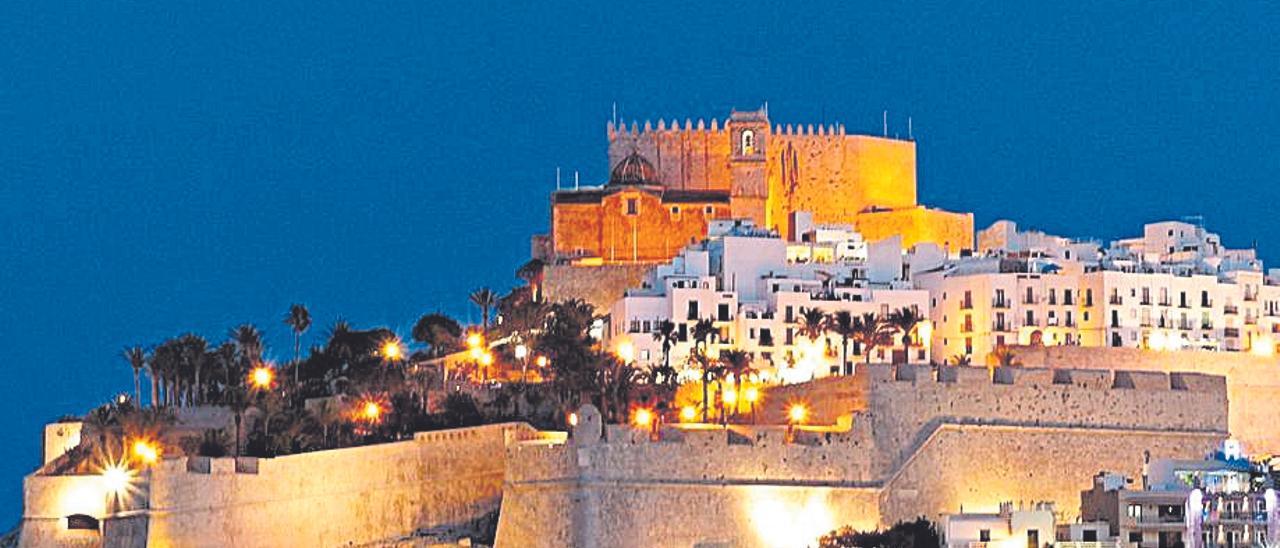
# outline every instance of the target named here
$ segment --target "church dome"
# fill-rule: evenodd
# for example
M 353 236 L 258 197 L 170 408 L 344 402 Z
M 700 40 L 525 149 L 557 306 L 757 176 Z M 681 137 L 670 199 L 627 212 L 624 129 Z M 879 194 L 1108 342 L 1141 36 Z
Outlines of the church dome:
M 617 163 L 612 169 L 608 183 L 610 186 L 617 185 L 642 185 L 659 184 L 656 170 L 651 163 L 636 152 L 632 153 Z

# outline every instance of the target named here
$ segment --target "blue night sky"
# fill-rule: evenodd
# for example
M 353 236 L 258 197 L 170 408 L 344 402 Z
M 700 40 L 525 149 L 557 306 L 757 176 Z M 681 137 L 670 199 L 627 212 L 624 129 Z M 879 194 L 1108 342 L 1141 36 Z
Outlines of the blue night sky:
M 481 284 L 504 290 L 517 282 L 511 272 L 527 258 L 531 233 L 546 231 L 556 166 L 581 171 L 584 183 L 600 183 L 606 175 L 605 126 L 615 100 L 623 119 L 720 117 L 768 102 L 775 123 L 843 122 L 851 132 L 880 133 L 882 109 L 889 110 L 891 134 L 905 134 L 909 115 L 918 141 L 920 196 L 925 204 L 974 213 L 980 228 L 1001 217 L 1053 232 L 1107 239 L 1138 234 L 1142 222 L 1198 214 L 1233 247 L 1259 241 L 1263 258 L 1280 259 L 1274 214 L 1280 158 L 1275 28 L 1280 28 L 1280 7 L 1273 3 L 1160 3 L 1158 12 L 1134 2 L 1075 3 L 1053 10 L 1031 1 L 958 8 L 945 3 L 887 8 L 840 3 L 697 4 L 682 6 L 477 2 L 454 8 L 423 2 L 40 2 L 6 2 L 0 9 L 0 326 L 1 375 L 0 526 L 19 517 L 21 476 L 38 465 L 40 425 L 63 414 L 80 413 L 132 385 L 122 346 L 153 343 L 188 330 L 219 340 L 236 323 L 252 322 L 267 330 L 273 356 L 287 358 L 291 343 L 280 318 L 292 301 L 309 304 L 315 319 L 311 342 L 340 316 L 360 326 L 388 325 L 404 333 L 421 313 L 439 309 L 475 320 L 465 294 Z

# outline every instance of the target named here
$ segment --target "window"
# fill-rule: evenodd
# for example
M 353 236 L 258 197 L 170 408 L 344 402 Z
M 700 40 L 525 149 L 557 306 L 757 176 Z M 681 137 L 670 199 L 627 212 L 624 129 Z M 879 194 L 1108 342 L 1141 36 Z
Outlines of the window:
M 679 206 L 673 206 L 672 205 L 671 210 L 672 215 L 678 215 L 680 214 L 680 210 Z
M 638 211 L 637 199 L 633 198 L 628 198 L 626 204 L 626 215 L 637 215 Z
M 1142 506 L 1139 504 L 1130 504 L 1127 506 L 1126 515 L 1129 517 L 1137 519 L 1141 519 L 1142 513 Z
M 989 529 L 981 529 L 979 532 L 979 542 L 990 542 L 991 538 L 991 533 Z
M 698 319 L 698 313 L 699 309 L 697 301 L 689 301 L 687 307 L 687 319 L 692 320 Z
M 1087 529 L 1082 531 L 1082 541 L 1087 542 L 1097 542 L 1097 530 L 1091 529 Z
M 713 206 L 705 206 L 704 211 L 705 214 L 710 215 L 714 213 L 714 209 Z
M 748 129 L 741 132 L 741 155 L 754 155 L 756 152 L 756 146 L 754 132 L 753 130 Z
M 717 312 L 718 312 L 717 316 L 720 321 L 728 321 L 731 319 L 730 314 L 730 309 L 729 304 L 725 303 L 719 303 Z
M 1030 529 L 1026 531 L 1027 539 L 1026 544 L 1027 548 L 1039 548 L 1039 539 L 1038 530 L 1034 529 Z
M 1142 543 L 1142 536 L 1143 536 L 1141 532 L 1130 532 L 1128 536 L 1128 541 L 1132 543 Z M 1095 536 L 1096 538 L 1096 531 Z

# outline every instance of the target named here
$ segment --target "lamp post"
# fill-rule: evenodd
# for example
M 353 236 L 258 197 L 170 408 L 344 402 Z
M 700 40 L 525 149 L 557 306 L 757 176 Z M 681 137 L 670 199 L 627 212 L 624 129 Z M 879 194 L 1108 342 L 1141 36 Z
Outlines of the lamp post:
M 803 423 L 807 416 L 808 410 L 803 404 L 797 403 L 791 405 L 788 409 L 788 425 L 786 438 L 786 442 L 790 443 L 794 442 L 794 435 L 796 425 Z
M 750 386 L 744 390 L 744 397 L 749 404 L 752 424 L 756 424 L 756 403 L 759 398 L 759 393 L 757 388 L 753 386 Z
M 722 425 L 727 425 L 728 422 L 729 412 L 731 405 L 736 411 L 737 398 L 737 394 L 735 390 L 731 388 L 727 388 L 722 391 L 721 399 L 722 399 L 721 419 Z
M 527 377 L 528 353 L 528 348 L 524 343 L 520 343 L 515 346 L 514 351 L 515 358 L 520 361 L 521 367 L 521 372 L 520 389 L 515 402 L 515 406 L 516 416 L 519 417 L 520 413 L 519 408 L 520 404 L 520 400 L 523 396 L 526 389 Z

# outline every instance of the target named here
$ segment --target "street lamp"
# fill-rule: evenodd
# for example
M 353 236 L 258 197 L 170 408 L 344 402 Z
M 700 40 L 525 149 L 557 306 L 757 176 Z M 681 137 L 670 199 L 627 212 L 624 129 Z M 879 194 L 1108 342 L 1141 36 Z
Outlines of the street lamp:
M 807 416 L 808 412 L 807 408 L 801 403 L 795 403 L 790 406 L 787 411 L 788 419 L 788 425 L 786 433 L 786 442 L 790 443 L 794 441 L 794 436 L 795 426 L 804 422 Z
M 253 388 L 259 390 L 265 390 L 270 388 L 274 381 L 275 374 L 273 368 L 263 365 L 259 365 L 250 372 L 249 381 Z
M 753 386 L 749 386 L 744 391 L 744 399 L 749 403 L 751 416 L 752 424 L 756 424 L 756 419 L 755 406 L 759 398 L 759 392 L 757 388 Z
M 388 340 L 382 345 L 381 354 L 385 360 L 392 362 L 397 362 L 404 358 L 404 348 L 400 341 L 394 338 Z
M 617 346 L 616 353 L 618 358 L 622 360 L 625 364 L 629 365 L 634 361 L 635 355 L 635 346 L 629 341 L 623 341 Z
M 154 464 L 159 461 L 160 451 L 159 447 L 155 444 L 146 440 L 138 439 L 132 444 L 132 452 L 135 458 L 148 465 Z
M 697 412 L 695 407 L 691 406 L 683 406 L 680 412 L 680 417 L 683 422 L 693 422 L 696 418 Z
M 722 424 L 727 424 L 729 411 L 731 406 L 736 412 L 737 394 L 733 388 L 727 388 L 722 393 Z
M 529 349 L 524 343 L 518 343 L 514 349 L 514 355 L 516 359 L 520 361 L 521 367 L 520 389 L 519 393 L 515 399 L 515 406 L 516 416 L 520 417 L 519 405 L 520 407 L 520 400 L 523 396 L 526 390 L 527 378 L 527 370 Z

